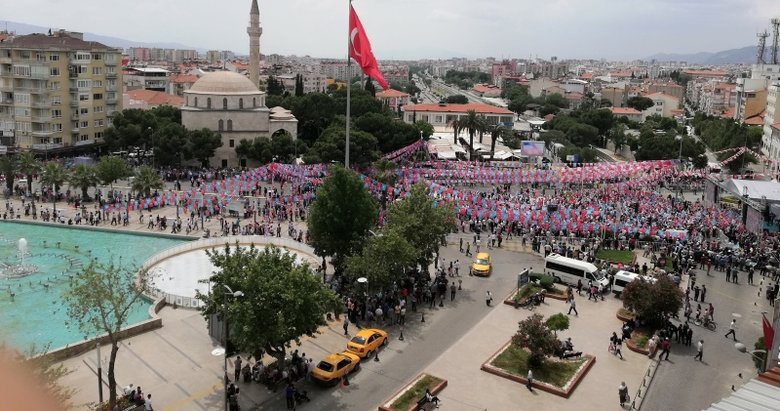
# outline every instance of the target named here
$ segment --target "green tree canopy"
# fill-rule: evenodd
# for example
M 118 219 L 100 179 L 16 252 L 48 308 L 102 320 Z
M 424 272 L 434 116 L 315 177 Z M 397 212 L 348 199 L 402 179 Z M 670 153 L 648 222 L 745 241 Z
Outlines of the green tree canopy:
M 414 268 L 416 264 L 416 253 L 414 248 L 404 237 L 394 230 L 380 230 L 376 236 L 369 236 L 361 253 L 347 258 L 346 268 L 347 284 L 353 284 L 358 277 L 365 277 L 369 280 L 369 284 L 373 290 L 385 290 L 390 289 L 392 285 L 404 279 L 407 270 Z
M 543 366 L 546 357 L 554 354 L 561 344 L 547 325 L 545 324 L 543 316 L 539 314 L 534 314 L 518 323 L 518 331 L 512 338 L 512 343 L 520 347 L 527 349 L 530 353 L 528 364 L 529 368 L 536 369 Z
M 240 350 L 257 356 L 264 352 L 274 356 L 282 364 L 286 350 L 292 341 L 299 342 L 300 336 L 313 334 L 319 325 L 323 325 L 326 312 L 333 310 L 336 304 L 336 297 L 330 290 L 323 287 L 307 263 L 298 264 L 294 255 L 272 246 L 263 249 L 226 244 L 223 251 L 206 251 L 216 270 L 209 280 L 213 284 L 210 295 L 198 293 L 196 297 L 203 302 L 201 311 L 207 319 L 213 314 L 226 317 L 229 327 L 230 342 L 236 345 Z M 231 290 L 244 292 L 242 297 L 227 297 L 225 285 Z
M 377 220 L 378 208 L 376 203 L 356 173 L 339 166 L 333 166 L 323 184 L 318 190 L 316 198 L 311 207 L 307 224 L 313 247 L 318 256 L 331 256 L 333 264 L 338 270 L 342 269 L 347 257 L 359 253 L 369 229 L 375 225 Z
M 32 182 L 33 176 L 41 172 L 42 164 L 34 155 L 31 151 L 24 151 L 18 157 L 18 172 L 24 175 L 27 180 L 27 191 L 28 195 L 32 195 Z
M 62 295 L 70 318 L 87 335 L 97 335 L 106 334 L 111 345 L 107 375 L 108 375 L 109 408 L 112 409 L 116 402 L 117 384 L 115 376 L 116 355 L 119 349 L 119 343 L 123 338 L 121 331 L 128 323 L 128 317 L 132 310 L 141 300 L 143 292 L 148 288 L 149 279 L 146 273 L 141 273 L 125 264 L 91 262 L 72 279 L 69 289 Z
M 635 109 L 641 112 L 649 108 L 654 106 L 655 104 L 651 98 L 640 96 L 635 96 L 629 98 L 626 103 L 627 106 Z
M 162 179 L 155 169 L 148 166 L 140 166 L 136 172 L 130 188 L 135 192 L 139 193 L 145 197 L 150 197 L 152 190 L 158 190 L 163 188 L 163 183 Z
M 69 184 L 73 187 L 79 188 L 81 191 L 81 196 L 83 201 L 89 200 L 88 191 L 89 188 L 96 186 L 99 181 L 94 167 L 83 164 L 77 164 L 71 171 L 68 177 Z
M 469 102 L 468 98 L 464 95 L 460 94 L 456 94 L 454 95 L 450 95 L 445 98 L 445 102 L 451 104 L 466 104 Z
M 304 157 L 306 163 L 316 163 L 343 162 L 345 157 L 346 133 L 344 128 L 334 125 L 326 130 L 320 139 L 315 142 L 313 146 L 309 149 Z M 379 153 L 377 140 L 372 134 L 358 130 L 353 130 L 350 134 L 350 163 L 362 166 L 367 166 L 380 157 Z
M 198 160 L 200 164 L 208 166 L 209 158 L 213 157 L 216 149 L 222 146 L 223 144 L 221 135 L 207 128 L 203 128 L 200 130 L 192 130 L 188 131 L 188 137 L 190 145 L 189 151 L 190 151 L 192 158 Z
M 638 280 L 633 281 L 626 285 L 621 295 L 624 307 L 640 316 L 643 322 L 652 327 L 662 327 L 665 323 L 666 319 L 679 312 L 682 307 L 683 301 L 683 293 L 672 280 L 665 276 L 660 276 L 653 282 Z
M 96 175 L 101 184 L 110 185 L 113 192 L 113 183 L 120 179 L 124 178 L 132 174 L 128 166 L 126 161 L 120 157 L 116 156 L 102 156 L 98 162 L 95 168 Z
M 5 155 L 5 156 L 0 157 L 0 173 L 4 176 L 6 188 L 13 193 L 14 184 L 17 172 L 19 172 L 18 157 Z
M 67 181 L 67 173 L 64 167 L 60 164 L 56 162 L 48 162 L 44 167 L 40 179 L 42 185 L 52 188 L 53 194 L 54 194 L 52 199 L 54 212 L 56 212 L 56 202 L 59 191 L 64 182 Z

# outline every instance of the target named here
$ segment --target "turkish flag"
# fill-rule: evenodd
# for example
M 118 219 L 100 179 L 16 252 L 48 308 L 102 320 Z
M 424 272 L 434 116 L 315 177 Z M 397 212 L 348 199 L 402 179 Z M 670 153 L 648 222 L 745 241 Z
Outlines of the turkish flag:
M 762 317 L 762 325 L 764 337 L 764 345 L 767 351 L 771 350 L 773 342 L 774 336 L 774 330 L 771 324 L 763 314 Z
M 388 85 L 378 68 L 377 62 L 372 52 L 370 43 L 366 33 L 353 7 L 350 4 L 349 27 L 349 54 L 351 58 L 355 60 L 360 67 L 364 74 L 377 81 L 383 89 L 387 89 Z

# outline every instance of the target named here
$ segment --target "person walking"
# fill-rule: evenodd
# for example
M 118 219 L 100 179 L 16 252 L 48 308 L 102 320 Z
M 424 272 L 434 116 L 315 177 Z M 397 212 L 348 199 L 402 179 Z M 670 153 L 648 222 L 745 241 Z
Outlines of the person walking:
M 668 358 L 670 353 L 671 343 L 668 337 L 666 337 L 661 343 L 661 347 L 662 351 L 660 355 L 659 356 L 659 361 L 665 360 L 668 361 Z M 664 355 L 666 355 L 666 358 L 664 358 Z
M 530 369 L 529 368 L 527 375 L 527 381 L 526 386 L 529 391 L 533 392 L 533 386 L 532 388 L 534 378 L 533 371 Z
M 705 284 L 702 284 L 701 293 L 701 302 L 704 302 L 705 300 L 707 289 Z
M 486 306 L 490 307 L 493 299 L 492 294 L 489 290 L 486 292 L 485 300 L 486 298 Z
M 693 360 L 696 360 L 703 361 L 703 340 L 699 340 L 699 341 L 697 344 L 697 353 Z
M 577 316 L 578 316 L 578 312 L 576 308 L 576 301 L 573 296 L 569 301 L 570 307 L 568 311 L 567 315 L 570 315 L 573 310 L 575 314 Z
M 451 301 L 453 301 L 455 297 L 457 289 L 457 287 L 454 281 L 453 281 L 450 286 L 450 293 Z
M 623 339 L 618 337 L 615 341 L 614 351 L 614 355 L 619 356 L 621 360 L 623 360 L 622 351 L 621 352 L 622 344 Z
M 735 333 L 736 325 L 736 319 L 732 319 L 732 320 L 729 326 L 729 331 L 725 335 L 726 339 L 729 335 L 731 335 L 735 342 L 736 340 L 737 342 Z
M 345 318 L 343 324 L 344 335 L 347 336 L 348 334 L 349 320 L 345 315 Z
M 466 256 L 470 256 L 472 255 L 470 251 L 470 245 L 472 244 L 467 242 L 466 244 L 465 253 Z
M 234 371 L 234 380 L 237 384 L 239 381 L 241 372 L 242 364 L 242 360 L 240 356 L 237 356 L 237 357 L 234 363 L 235 366 Z
M 628 389 L 624 381 L 619 386 L 619 402 L 621 407 L 625 407 L 624 406 L 628 401 Z
M 154 411 L 153 404 L 152 406 L 151 394 L 147 394 L 147 398 L 145 402 L 144 403 L 144 411 Z
M 461 237 L 459 241 L 459 252 L 463 253 L 464 252 L 463 245 L 463 238 Z
M 292 382 L 288 382 L 288 383 L 285 389 L 286 406 L 288 410 L 294 410 L 295 408 L 295 401 L 294 397 L 295 393 L 295 388 Z

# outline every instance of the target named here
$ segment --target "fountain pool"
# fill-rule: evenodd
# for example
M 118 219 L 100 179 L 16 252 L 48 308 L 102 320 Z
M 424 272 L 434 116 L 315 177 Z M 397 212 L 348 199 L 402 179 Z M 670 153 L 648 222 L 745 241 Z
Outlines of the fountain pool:
M 75 323 L 70 322 L 60 296 L 67 287 L 71 277 L 93 258 L 103 261 L 112 259 L 116 262 L 138 266 L 146 259 L 164 249 L 185 243 L 188 239 L 176 239 L 156 236 L 94 230 L 61 226 L 54 226 L 2 221 L 0 225 L 0 338 L 12 347 L 24 351 L 34 344 L 38 349 L 48 346 L 52 349 L 82 341 L 93 335 L 84 335 Z M 129 318 L 128 325 L 149 319 L 148 308 L 151 302 L 144 300 L 136 305 Z

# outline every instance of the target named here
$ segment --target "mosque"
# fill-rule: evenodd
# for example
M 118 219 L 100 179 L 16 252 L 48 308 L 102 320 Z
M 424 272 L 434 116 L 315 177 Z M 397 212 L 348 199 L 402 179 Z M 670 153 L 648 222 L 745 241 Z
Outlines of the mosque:
M 250 24 L 247 30 L 250 41 L 250 54 L 249 77 L 230 71 L 221 71 L 209 73 L 197 80 L 189 90 L 184 91 L 184 104 L 181 108 L 182 123 L 186 128 L 195 130 L 205 128 L 218 132 L 222 137 L 223 145 L 215 151 L 215 155 L 211 158 L 210 165 L 218 167 L 245 167 L 247 159 L 239 158 L 235 150 L 241 139 L 253 140 L 257 138 L 269 138 L 278 133 L 289 133 L 293 138 L 297 138 L 297 120 L 291 112 L 281 107 L 267 108 L 266 103 L 266 94 L 259 89 L 260 39 L 262 31 L 257 0 L 252 0 L 250 15 Z

